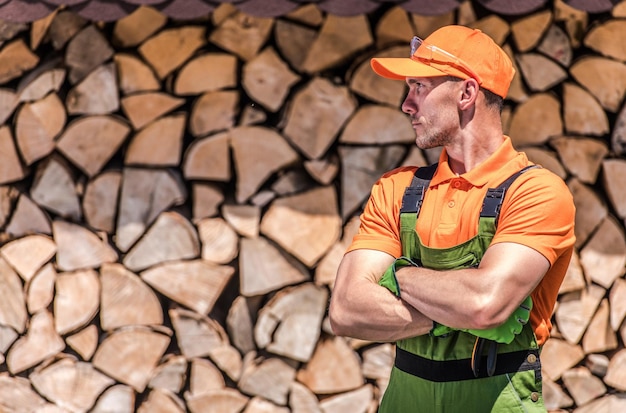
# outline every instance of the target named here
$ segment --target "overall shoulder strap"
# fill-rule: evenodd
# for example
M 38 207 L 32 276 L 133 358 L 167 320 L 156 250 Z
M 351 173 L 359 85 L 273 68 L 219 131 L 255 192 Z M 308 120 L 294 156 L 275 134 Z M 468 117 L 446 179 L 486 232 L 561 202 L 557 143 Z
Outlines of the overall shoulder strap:
M 406 188 L 403 198 L 400 213 L 414 213 L 416 217 L 420 211 L 425 192 L 428 188 L 430 181 L 434 175 L 439 163 L 435 163 L 428 166 L 418 168 L 414 175 L 410 186 Z
M 535 168 L 540 168 L 540 165 L 529 165 L 512 175 L 498 186 L 495 188 L 489 188 L 485 196 L 480 214 L 480 218 L 495 218 L 495 224 L 497 225 L 498 220 L 501 207 L 507 190 L 510 186 L 520 175 L 529 170 Z

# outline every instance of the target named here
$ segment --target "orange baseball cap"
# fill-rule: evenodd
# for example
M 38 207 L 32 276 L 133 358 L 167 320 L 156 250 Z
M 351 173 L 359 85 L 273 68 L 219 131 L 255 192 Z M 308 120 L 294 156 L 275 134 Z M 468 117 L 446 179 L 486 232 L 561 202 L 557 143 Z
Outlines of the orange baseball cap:
M 372 70 L 382 77 L 404 81 L 406 77 L 433 77 L 450 75 L 464 79 L 473 78 L 477 80 L 480 86 L 504 98 L 507 94 L 511 82 L 515 73 L 512 63 L 508 56 L 488 35 L 477 29 L 473 29 L 463 26 L 452 25 L 442 27 L 434 32 L 424 40 L 414 37 L 411 43 L 411 56 L 406 58 L 372 58 L 371 63 Z

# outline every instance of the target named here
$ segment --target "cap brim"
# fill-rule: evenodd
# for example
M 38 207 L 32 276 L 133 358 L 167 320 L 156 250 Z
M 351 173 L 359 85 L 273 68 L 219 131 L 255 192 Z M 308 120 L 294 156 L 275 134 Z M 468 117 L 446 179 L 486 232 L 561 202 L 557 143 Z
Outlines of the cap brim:
M 372 68 L 375 73 L 382 77 L 397 80 L 404 80 L 408 77 L 436 77 L 449 75 L 447 73 L 440 70 L 417 61 L 410 58 L 372 58 L 370 62 Z

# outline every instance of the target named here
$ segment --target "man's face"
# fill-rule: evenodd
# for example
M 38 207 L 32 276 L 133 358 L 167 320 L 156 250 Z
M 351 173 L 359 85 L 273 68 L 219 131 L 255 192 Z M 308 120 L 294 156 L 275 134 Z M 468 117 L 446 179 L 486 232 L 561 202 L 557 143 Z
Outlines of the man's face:
M 459 124 L 459 118 L 455 103 L 456 87 L 457 83 L 444 76 L 427 78 L 415 77 L 408 77 L 406 80 L 409 90 L 401 109 L 410 116 L 413 127 L 416 133 L 416 145 L 422 149 L 426 149 L 448 145 L 452 140 Z

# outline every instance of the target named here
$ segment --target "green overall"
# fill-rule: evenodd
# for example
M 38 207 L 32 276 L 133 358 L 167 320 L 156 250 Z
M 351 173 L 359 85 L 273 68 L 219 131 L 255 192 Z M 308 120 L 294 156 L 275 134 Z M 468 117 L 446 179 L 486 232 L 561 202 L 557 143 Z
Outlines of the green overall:
M 379 408 L 379 413 L 427 413 L 546 412 L 542 396 L 542 379 L 538 344 L 529 322 L 510 344 L 498 344 L 488 341 L 491 351 L 498 351 L 495 360 L 495 371 L 488 371 L 487 365 L 495 358 L 484 355 L 476 361 L 479 367 L 477 378 L 471 366 L 474 347 L 478 338 L 469 333 L 457 331 L 438 337 L 429 334 L 401 340 L 396 343 L 396 357 L 389 383 Z M 438 270 L 458 269 L 477 266 L 495 234 L 498 213 L 506 190 L 519 173 L 514 175 L 497 188 L 489 190 L 485 198 L 476 236 L 460 245 L 443 249 L 430 248 L 423 245 L 416 231 L 416 222 L 424 195 L 437 164 L 424 168 L 419 168 L 410 187 L 406 189 L 400 215 L 401 239 L 403 255 L 410 258 L 421 266 Z

